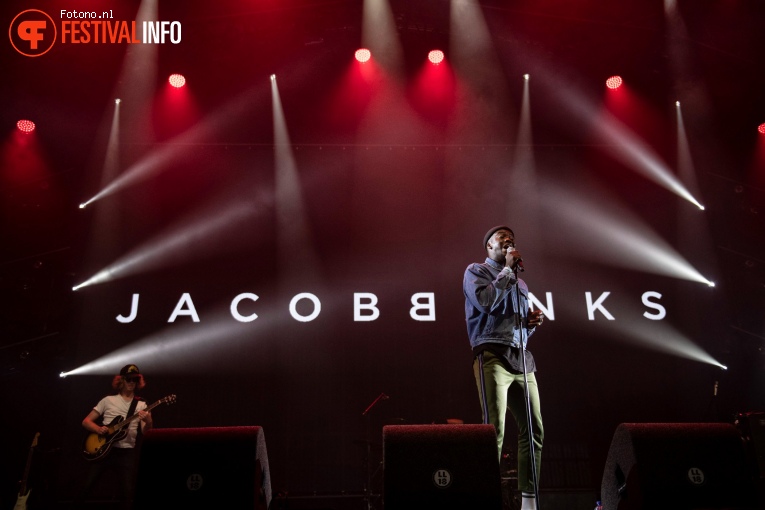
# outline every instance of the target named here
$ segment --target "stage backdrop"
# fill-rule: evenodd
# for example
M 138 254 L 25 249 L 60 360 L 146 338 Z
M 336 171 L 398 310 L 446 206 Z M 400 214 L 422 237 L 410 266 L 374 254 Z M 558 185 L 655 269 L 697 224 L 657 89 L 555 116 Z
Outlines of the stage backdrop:
M 588 149 L 538 149 L 533 184 L 514 169 L 511 147 L 433 146 L 294 146 L 296 208 L 281 217 L 273 147 L 221 147 L 202 144 L 184 148 L 183 163 L 172 164 L 152 183 L 129 190 L 119 199 L 122 221 L 102 234 L 115 240 L 114 280 L 78 290 L 78 352 L 83 362 L 110 361 L 113 371 L 129 361 L 139 365 L 149 384 L 144 393 L 150 402 L 174 392 L 179 403 L 154 411 L 157 427 L 259 425 L 265 428 L 274 488 L 295 491 L 355 491 L 365 487 L 367 445 L 371 445 L 373 472 L 380 460 L 381 427 L 386 424 L 444 423 L 451 417 L 478 424 L 480 416 L 464 319 L 463 272 L 469 263 L 484 260 L 483 235 L 490 226 L 507 222 L 513 229 L 527 270 L 521 275 L 550 319 L 531 338 L 530 348 L 537 360 L 550 453 L 562 463 L 573 454 L 579 478 L 571 481 L 551 469 L 549 485 L 588 485 L 597 480 L 613 427 L 623 421 L 693 421 L 718 418 L 709 407 L 721 368 L 677 354 L 721 353 L 712 289 L 703 284 L 621 267 L 619 234 L 600 231 L 621 220 L 624 236 L 653 233 L 639 242 L 675 242 L 677 210 L 689 205 L 658 189 L 652 201 L 620 195 L 601 168 L 591 168 Z M 109 370 L 94 376 L 70 376 L 81 415 L 106 392 Z M 364 416 L 365 409 L 382 394 L 386 395 Z
M 138 364 L 148 383 L 142 395 L 150 402 L 175 393 L 178 403 L 154 410 L 156 427 L 263 426 L 274 493 L 380 491 L 382 426 L 390 424 L 479 423 L 480 412 L 464 318 L 463 273 L 468 264 L 486 259 L 483 235 L 493 225 L 513 227 L 534 305 L 548 316 L 528 345 L 536 359 L 546 431 L 541 488 L 597 491 L 615 426 L 623 422 L 731 421 L 734 413 L 763 406 L 761 236 L 757 188 L 747 186 L 763 104 L 763 5 L 683 2 L 669 14 L 660 2 L 491 2 L 396 1 L 370 15 L 362 1 L 160 2 L 114 1 L 107 16 L 115 41 L 84 42 L 73 8 L 105 14 L 99 1 L 76 6 L 53 0 L 41 6 L 59 29 L 59 42 L 46 54 L 31 59 L 4 45 L 1 116 L 6 135 L 21 117 L 39 125 L 21 153 L 9 134 L 3 161 L 3 233 L 3 282 L 15 282 L 28 262 L 37 279 L 2 302 L 8 318 L 25 309 L 24 324 L 5 330 L 3 372 L 12 382 L 2 396 L 3 420 L 13 478 L 23 465 L 32 431 L 42 429 L 40 491 L 48 500 L 69 498 L 83 473 L 81 420 L 110 389 L 111 378 L 126 363 Z M 140 38 L 145 21 L 170 31 L 165 42 L 131 43 L 133 20 Z M 2 4 L 7 27 L 29 5 L 17 0 Z M 606 91 L 605 80 L 616 72 L 624 76 L 624 89 Z M 362 64 L 352 57 L 361 46 L 372 49 L 372 60 Z M 187 85 L 176 90 L 167 81 L 171 73 L 183 73 Z M 437 67 L 426 60 L 435 47 L 447 56 Z M 514 458 L 514 432 L 507 433 L 506 452 Z M 707 210 L 679 196 L 684 189 Z

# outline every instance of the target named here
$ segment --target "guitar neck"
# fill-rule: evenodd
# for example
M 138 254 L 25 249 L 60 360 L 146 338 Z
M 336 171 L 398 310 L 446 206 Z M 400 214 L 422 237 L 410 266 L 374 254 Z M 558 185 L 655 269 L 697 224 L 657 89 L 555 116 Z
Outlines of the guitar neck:
M 115 432 L 128 425 L 135 419 L 140 418 L 137 410 L 133 415 L 118 423 L 114 428 Z M 148 412 L 162 403 L 163 403 L 163 400 L 158 400 L 144 409 L 144 411 Z

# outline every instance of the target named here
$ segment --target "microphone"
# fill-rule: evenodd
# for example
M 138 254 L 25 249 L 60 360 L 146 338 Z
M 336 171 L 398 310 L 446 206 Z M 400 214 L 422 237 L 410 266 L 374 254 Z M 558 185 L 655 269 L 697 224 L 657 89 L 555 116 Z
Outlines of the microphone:
M 515 266 L 516 271 L 520 272 L 524 272 L 525 270 L 522 258 L 518 258 L 516 262 L 516 268 Z M 509 255 L 509 254 L 511 250 L 515 250 L 515 246 L 514 245 L 510 245 L 507 252 L 505 256 Z

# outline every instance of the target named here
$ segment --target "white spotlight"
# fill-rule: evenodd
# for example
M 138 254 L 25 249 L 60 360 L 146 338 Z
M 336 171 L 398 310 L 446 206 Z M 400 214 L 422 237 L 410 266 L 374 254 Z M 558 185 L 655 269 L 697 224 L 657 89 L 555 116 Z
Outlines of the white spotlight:
M 530 79 L 530 75 L 528 74 L 524 74 L 523 76 L 524 80 L 528 81 Z
M 81 203 L 79 206 L 80 209 L 84 209 L 85 208 L 87 204 L 85 203 Z
M 275 74 L 271 74 L 270 77 L 270 79 L 273 83 L 276 79 L 276 75 Z
M 62 372 L 59 375 L 60 378 L 65 378 L 67 376 L 66 373 Z
M 680 101 L 676 101 L 676 107 L 680 107 L 681 105 Z
M 716 286 L 714 282 L 710 281 L 707 282 L 707 283 L 709 287 L 714 287 Z
M 726 370 L 727 372 L 728 368 L 728 367 L 724 365 L 720 365 L 720 366 L 722 370 Z
M 119 105 L 121 103 L 121 99 L 120 98 L 116 98 L 115 100 L 115 104 Z

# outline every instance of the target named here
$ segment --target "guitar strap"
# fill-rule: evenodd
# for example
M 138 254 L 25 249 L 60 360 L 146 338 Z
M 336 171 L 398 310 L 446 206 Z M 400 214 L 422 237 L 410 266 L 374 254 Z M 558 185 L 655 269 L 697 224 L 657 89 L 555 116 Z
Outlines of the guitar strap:
M 138 403 L 141 399 L 141 397 L 135 396 L 130 406 L 127 415 L 127 419 L 134 414 Z M 136 440 L 140 439 L 142 434 L 142 429 L 140 421 L 137 428 L 137 435 Z
M 135 412 L 135 410 L 137 406 L 137 404 L 140 399 L 139 397 L 134 397 L 128 410 L 127 415 L 125 419 L 127 419 L 131 417 Z

